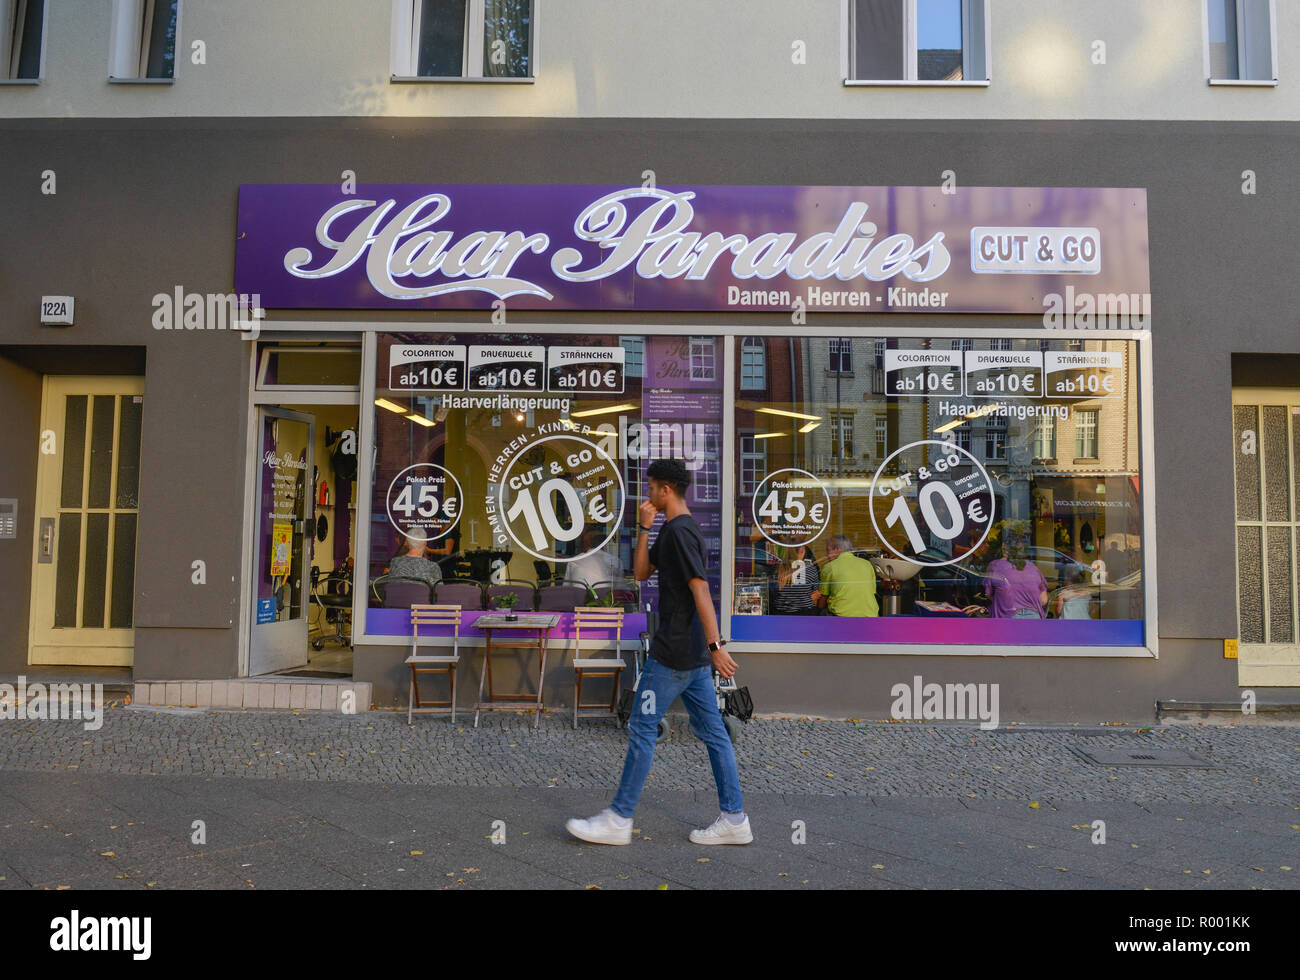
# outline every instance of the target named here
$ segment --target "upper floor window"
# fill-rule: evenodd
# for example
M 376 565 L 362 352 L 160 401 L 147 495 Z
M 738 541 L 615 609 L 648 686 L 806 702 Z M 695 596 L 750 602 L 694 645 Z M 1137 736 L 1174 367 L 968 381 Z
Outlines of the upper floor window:
M 45 0 L 0 0 L 0 61 L 0 78 L 37 80 L 42 76 L 45 9 Z
M 849 0 L 849 79 L 855 81 L 886 81 L 947 83 L 962 82 L 988 82 L 986 0 Z
M 175 76 L 175 58 L 179 28 L 180 0 L 115 0 L 111 33 L 112 41 L 110 79 L 158 79 L 173 80 Z
M 625 350 L 625 377 L 639 377 L 643 377 L 644 345 L 644 338 L 640 336 L 620 336 L 620 344 Z
M 533 74 L 533 0 L 393 0 L 393 77 L 398 79 L 417 78 L 531 78 Z
M 852 342 L 850 338 L 831 338 L 828 342 L 829 363 L 828 370 L 839 372 L 852 372 Z
M 1206 0 L 1206 71 L 1210 81 L 1275 81 L 1277 77 L 1273 2 L 1269 0 Z
M 689 343 L 689 354 L 690 376 L 692 380 L 704 380 L 709 381 L 716 380 L 715 338 L 692 336 Z
M 1076 457 L 1080 458 L 1091 459 L 1097 458 L 1098 451 L 1097 428 L 1099 411 L 1095 410 L 1081 410 L 1076 413 L 1075 422 L 1076 444 Z
M 744 338 L 742 346 L 741 369 L 741 388 L 760 390 L 766 388 L 765 346 L 762 338 Z

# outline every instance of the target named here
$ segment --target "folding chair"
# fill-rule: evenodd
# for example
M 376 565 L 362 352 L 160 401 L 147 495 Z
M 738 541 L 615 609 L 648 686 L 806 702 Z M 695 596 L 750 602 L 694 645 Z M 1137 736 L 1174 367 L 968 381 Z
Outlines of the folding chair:
M 450 707 L 451 720 L 454 725 L 456 706 L 456 684 L 455 673 L 459 660 L 459 628 L 461 621 L 461 607 L 456 605 L 412 605 L 411 610 L 412 638 L 412 652 L 405 662 L 411 668 L 411 679 L 408 694 L 408 725 L 412 724 L 413 713 L 443 714 Z M 419 626 L 451 626 L 453 630 L 453 646 L 450 654 L 418 654 Z M 418 673 L 438 674 L 443 672 L 449 676 L 450 701 L 421 701 L 418 689 Z
M 593 607 L 575 606 L 573 621 L 575 629 L 575 658 L 573 662 L 575 675 L 574 729 L 577 730 L 579 717 L 603 717 L 606 712 L 616 714 L 620 691 L 621 672 L 626 666 L 621 653 L 621 633 L 624 616 L 623 608 L 616 607 Z M 583 628 L 614 633 L 614 656 L 581 657 L 580 646 Z M 613 690 L 608 704 L 582 704 L 581 693 L 584 677 L 614 678 Z

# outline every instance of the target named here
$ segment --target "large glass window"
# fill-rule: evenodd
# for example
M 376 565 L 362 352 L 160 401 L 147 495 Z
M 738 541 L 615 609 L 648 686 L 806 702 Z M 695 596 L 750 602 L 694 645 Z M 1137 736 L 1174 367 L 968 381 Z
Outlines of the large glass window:
M 945 82 L 988 79 L 985 49 L 984 0 L 850 0 L 850 73 L 853 80 L 875 80 Z
M 1144 637 L 1143 545 L 1136 342 L 1121 339 L 1001 338 L 976 342 L 892 336 L 880 352 L 874 338 L 805 338 L 765 337 L 769 359 L 780 350 L 796 368 L 788 379 L 775 370 L 762 400 L 736 383 L 736 548 L 731 633 L 737 641 L 1079 646 L 1142 646 Z M 866 371 L 856 378 L 822 369 L 881 356 L 883 389 L 875 391 Z M 1057 434 L 1089 452 L 1059 460 Z M 854 418 L 861 416 L 860 443 L 853 446 Z
M 469 622 L 485 608 L 512 601 L 516 611 L 545 610 L 571 614 L 576 605 L 617 604 L 632 612 L 656 601 L 656 577 L 639 586 L 631 575 L 638 506 L 645 496 L 644 471 L 655 458 L 682 458 L 693 477 L 686 500 L 706 539 L 709 579 L 716 599 L 720 597 L 722 392 L 716 366 L 722 340 L 713 337 L 526 334 L 380 333 L 376 343 L 375 440 L 370 523 L 368 633 L 409 635 L 409 604 L 431 600 L 461 605 Z M 635 620 L 623 635 L 636 636 Z

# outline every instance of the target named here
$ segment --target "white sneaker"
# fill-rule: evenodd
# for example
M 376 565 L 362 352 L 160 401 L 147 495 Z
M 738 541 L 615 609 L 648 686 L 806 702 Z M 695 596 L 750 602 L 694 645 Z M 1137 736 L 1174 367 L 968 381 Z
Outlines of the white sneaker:
M 622 820 L 608 808 L 591 818 L 585 819 L 572 818 L 566 822 L 566 828 L 571 835 L 588 842 L 616 845 L 627 845 L 631 841 L 633 821 L 628 819 L 625 826 L 620 826 L 615 820 Z
M 738 825 L 730 824 L 725 814 L 720 814 L 719 818 L 707 828 L 692 830 L 689 836 L 691 842 L 704 845 L 725 844 L 749 844 L 753 839 L 748 816 Z

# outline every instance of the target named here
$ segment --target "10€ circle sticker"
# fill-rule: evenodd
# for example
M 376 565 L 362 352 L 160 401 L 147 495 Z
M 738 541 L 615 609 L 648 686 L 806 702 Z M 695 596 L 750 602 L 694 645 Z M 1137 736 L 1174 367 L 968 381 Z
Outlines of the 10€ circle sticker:
M 550 561 L 570 562 L 603 548 L 616 533 L 625 505 L 625 486 L 618 464 L 595 444 L 572 435 L 558 435 L 541 438 L 529 446 L 529 452 L 516 455 L 503 471 L 494 512 L 488 515 L 493 526 L 502 525 L 511 540 L 533 556 Z M 553 554 L 557 544 L 579 540 L 586 526 L 609 526 L 602 540 L 585 551 L 566 556 Z
M 890 552 L 912 563 L 929 567 L 937 567 L 960 561 L 961 555 L 943 561 L 925 561 L 919 557 L 934 539 L 947 543 L 965 535 L 978 534 L 978 539 L 969 547 L 971 552 L 982 544 L 992 527 L 994 514 L 994 491 L 989 475 L 973 455 L 955 444 L 933 440 L 923 440 L 900 448 L 884 460 L 874 476 L 871 488 L 871 520 L 879 539 Z M 883 520 L 887 528 L 902 527 L 913 554 L 905 556 L 892 545 L 878 522 L 876 499 L 893 495 L 894 501 Z M 900 461 L 898 477 L 885 477 L 884 473 L 892 460 L 906 451 L 930 446 L 931 463 L 904 469 Z M 916 486 L 917 513 L 913 513 L 905 491 Z M 958 472 L 965 467 L 970 467 L 968 472 Z
M 830 501 L 824 484 L 810 473 L 799 469 L 789 468 L 768 474 L 755 490 L 751 506 L 755 525 L 767 540 L 777 545 L 790 547 L 810 544 L 824 532 L 829 522 Z
M 454 527 L 459 519 L 462 501 L 461 487 L 453 474 L 442 466 L 431 463 L 419 463 L 408 467 L 397 474 L 388 489 L 386 506 L 389 521 L 402 535 L 434 541 L 447 535 Z

